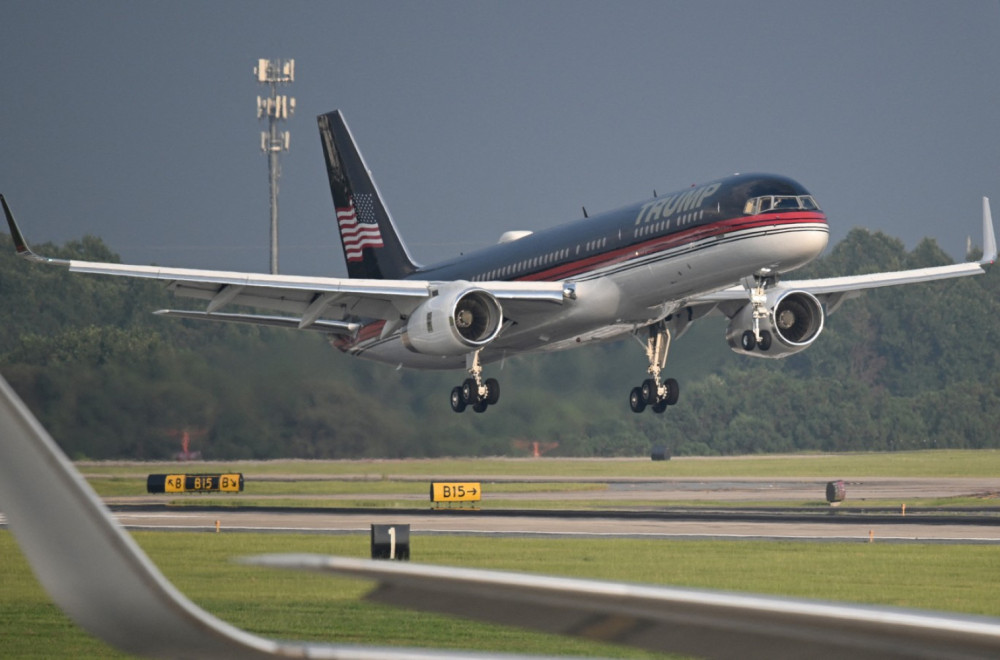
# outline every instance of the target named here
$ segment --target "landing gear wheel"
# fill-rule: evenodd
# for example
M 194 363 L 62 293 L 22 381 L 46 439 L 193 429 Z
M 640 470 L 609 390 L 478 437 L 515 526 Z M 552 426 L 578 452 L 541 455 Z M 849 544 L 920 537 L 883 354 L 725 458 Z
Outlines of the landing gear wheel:
M 748 352 L 753 351 L 757 344 L 756 338 L 752 330 L 745 330 L 741 337 L 741 345 L 743 349 Z
M 640 413 L 644 411 L 646 404 L 641 387 L 633 387 L 630 393 L 629 400 L 631 410 L 636 413 Z
M 467 405 L 463 393 L 463 389 L 461 386 L 457 386 L 452 389 L 450 396 L 450 403 L 454 412 L 459 413 L 463 413 Z
M 656 403 L 658 398 L 658 386 L 656 380 L 652 379 L 645 379 L 641 386 L 641 393 L 643 401 L 646 405 L 652 405 Z
M 469 378 L 464 381 L 461 387 L 463 401 L 468 405 L 476 404 L 479 400 L 478 386 L 474 379 Z
M 485 400 L 487 404 L 494 405 L 498 403 L 500 396 L 500 388 L 499 383 L 495 378 L 490 378 L 485 381 L 487 392 Z
M 666 405 L 675 405 L 679 398 L 679 384 L 676 379 L 669 378 L 664 381 L 664 386 L 666 387 L 667 391 L 666 395 L 664 399 Z
M 668 404 L 667 399 L 663 399 L 658 401 L 654 404 L 651 407 L 654 413 L 661 414 L 665 411 Z
M 766 330 L 762 330 L 760 334 L 761 334 L 760 342 L 758 344 L 759 350 L 764 351 L 764 352 L 768 351 L 772 344 L 772 336 L 770 332 Z
M 473 404 L 473 410 L 477 413 L 481 413 L 485 412 L 489 405 L 485 399 L 482 399 Z

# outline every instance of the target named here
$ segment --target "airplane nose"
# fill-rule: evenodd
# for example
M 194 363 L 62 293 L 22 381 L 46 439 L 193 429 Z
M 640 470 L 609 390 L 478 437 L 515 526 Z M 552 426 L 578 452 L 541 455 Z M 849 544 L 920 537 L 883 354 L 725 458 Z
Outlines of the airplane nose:
M 800 267 L 810 262 L 819 256 L 827 246 L 829 238 L 829 232 L 824 214 L 818 212 L 810 214 L 809 219 L 797 224 L 795 230 L 789 232 L 784 243 L 784 257 L 779 269 L 786 272 Z

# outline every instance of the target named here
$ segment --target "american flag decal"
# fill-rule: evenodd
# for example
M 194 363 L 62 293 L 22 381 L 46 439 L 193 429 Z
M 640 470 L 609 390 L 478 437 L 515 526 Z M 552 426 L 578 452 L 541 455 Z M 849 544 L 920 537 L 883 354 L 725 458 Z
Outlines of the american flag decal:
M 337 219 L 345 251 L 347 261 L 362 261 L 362 249 L 366 247 L 379 248 L 384 246 L 379 228 L 375 218 L 373 196 L 369 193 L 360 193 L 350 197 L 349 206 L 336 208 Z

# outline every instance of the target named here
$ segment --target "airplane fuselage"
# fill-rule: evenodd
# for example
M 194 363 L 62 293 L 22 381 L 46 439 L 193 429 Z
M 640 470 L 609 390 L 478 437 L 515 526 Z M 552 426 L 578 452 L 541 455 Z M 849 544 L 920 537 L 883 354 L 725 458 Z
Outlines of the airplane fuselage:
M 553 314 L 550 306 L 544 310 L 545 322 L 523 329 L 511 324 L 481 353 L 484 363 L 502 358 L 505 354 L 565 348 L 589 341 L 611 339 L 664 318 L 684 306 L 686 299 L 727 288 L 758 272 L 785 273 L 809 262 L 820 254 L 828 242 L 827 220 L 804 187 L 787 177 L 757 174 L 739 174 L 510 240 L 416 271 L 408 279 L 432 281 L 467 281 L 471 284 L 494 281 L 563 281 L 575 286 L 575 299 L 566 301 L 561 312 Z M 384 332 L 383 322 L 366 324 L 355 340 L 337 342 L 338 348 L 365 358 L 410 367 L 451 369 L 466 367 L 465 358 L 422 355 L 406 349 L 398 332 Z

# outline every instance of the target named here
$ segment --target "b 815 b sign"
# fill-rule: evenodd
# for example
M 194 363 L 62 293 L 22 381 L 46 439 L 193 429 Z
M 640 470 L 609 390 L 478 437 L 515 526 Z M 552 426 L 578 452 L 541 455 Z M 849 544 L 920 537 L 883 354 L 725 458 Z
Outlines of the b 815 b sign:
M 244 479 L 242 473 L 233 473 L 229 474 L 152 474 L 147 476 L 147 493 L 217 492 L 242 492 L 244 487 Z

